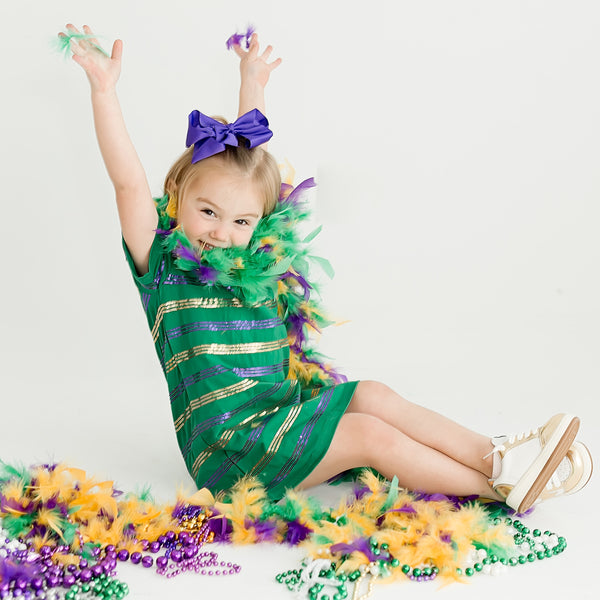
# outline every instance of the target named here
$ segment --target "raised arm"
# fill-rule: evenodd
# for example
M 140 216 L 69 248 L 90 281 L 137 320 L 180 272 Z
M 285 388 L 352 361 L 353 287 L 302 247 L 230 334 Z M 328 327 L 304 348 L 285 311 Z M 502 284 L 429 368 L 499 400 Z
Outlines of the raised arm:
M 239 44 L 233 45 L 233 49 L 240 58 L 240 70 L 241 78 L 238 117 L 255 108 L 265 114 L 265 99 L 264 90 L 272 71 L 282 63 L 281 57 L 270 63 L 267 62 L 273 49 L 269 44 L 260 56 L 258 37 L 254 32 L 250 40 L 249 50 L 245 51 Z
M 117 205 L 123 236 L 132 257 L 137 270 L 140 275 L 148 271 L 149 254 L 158 220 L 146 175 L 126 128 L 116 91 L 116 84 L 120 75 L 123 44 L 121 40 L 115 40 L 110 58 L 101 50 L 97 40 L 93 39 L 71 39 L 71 47 L 73 58 L 84 70 L 90 83 L 92 104 L 95 128 L 98 142 L 105 165 L 115 190 Z M 74 25 L 66 25 L 69 32 L 78 32 Z M 84 33 L 92 35 L 90 28 L 84 25 Z

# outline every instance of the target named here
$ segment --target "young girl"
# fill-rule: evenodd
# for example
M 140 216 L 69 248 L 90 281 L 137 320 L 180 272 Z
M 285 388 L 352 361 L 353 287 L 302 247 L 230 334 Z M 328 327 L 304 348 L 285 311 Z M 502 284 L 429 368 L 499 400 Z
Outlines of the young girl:
M 374 381 L 346 382 L 322 365 L 306 344 L 305 328 L 323 323 L 310 299 L 310 285 L 304 277 L 306 252 L 293 226 L 306 215 L 298 198 L 301 189 L 313 185 L 310 180 L 292 192 L 281 182 L 278 166 L 263 144 L 272 136 L 264 112 L 264 88 L 281 59 L 270 62 L 271 45 L 260 54 L 257 36 L 252 35 L 247 51 L 237 42 L 233 46 L 240 59 L 241 82 L 238 120 L 230 126 L 196 111 L 190 113 L 186 152 L 175 162 L 165 179 L 164 198 L 154 201 L 142 166 L 127 133 L 115 89 L 121 67 L 122 41 L 115 41 L 110 58 L 100 48 L 88 26 L 81 36 L 75 27 L 67 25 L 74 60 L 84 69 L 91 85 L 93 114 L 99 146 L 115 191 L 126 256 L 142 299 L 155 347 L 168 383 L 177 439 L 189 471 L 199 487 L 207 487 L 214 491 L 230 488 L 240 476 L 254 476 L 261 480 L 272 497 L 281 497 L 286 488 L 314 486 L 352 468 L 369 467 L 409 489 L 463 496 L 472 494 L 503 501 L 521 513 L 540 500 L 577 491 L 587 483 L 592 471 L 591 456 L 583 444 L 574 441 L 580 423 L 576 416 L 558 414 L 536 430 L 490 439 L 406 400 L 385 385 Z

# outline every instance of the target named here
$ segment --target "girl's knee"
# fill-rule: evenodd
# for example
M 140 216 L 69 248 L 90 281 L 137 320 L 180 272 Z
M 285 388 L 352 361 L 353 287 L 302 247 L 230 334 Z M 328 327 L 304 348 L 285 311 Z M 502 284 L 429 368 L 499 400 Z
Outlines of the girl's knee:
M 369 413 L 368 408 L 373 402 L 386 396 L 393 392 L 388 386 L 378 381 L 367 380 L 359 382 L 356 389 L 349 407 L 349 412 L 364 412 Z

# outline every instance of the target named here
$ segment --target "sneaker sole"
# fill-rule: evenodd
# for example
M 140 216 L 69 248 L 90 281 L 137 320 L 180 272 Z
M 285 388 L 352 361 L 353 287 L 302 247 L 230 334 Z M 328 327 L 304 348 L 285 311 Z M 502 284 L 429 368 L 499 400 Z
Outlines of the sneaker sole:
M 570 415 L 565 415 L 540 453 L 538 457 L 520 479 L 506 499 L 507 504 L 516 509 L 518 513 L 524 513 L 530 508 L 541 493 L 552 475 L 569 450 L 576 436 L 580 423 L 580 418 Z

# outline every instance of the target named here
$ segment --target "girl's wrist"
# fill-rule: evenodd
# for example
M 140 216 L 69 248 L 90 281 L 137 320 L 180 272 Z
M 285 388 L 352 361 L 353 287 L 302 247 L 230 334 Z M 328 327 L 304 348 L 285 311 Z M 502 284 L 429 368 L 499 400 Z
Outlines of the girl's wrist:
M 91 85 L 91 92 L 92 98 L 95 98 L 99 100 L 111 99 L 117 97 L 116 90 L 116 86 L 112 85 L 107 87 L 98 87 Z

